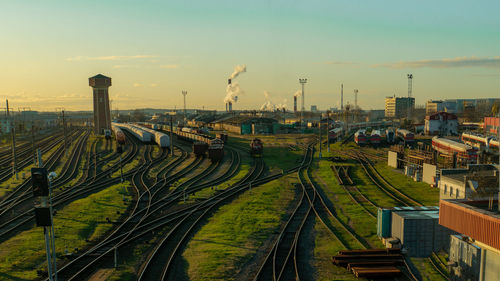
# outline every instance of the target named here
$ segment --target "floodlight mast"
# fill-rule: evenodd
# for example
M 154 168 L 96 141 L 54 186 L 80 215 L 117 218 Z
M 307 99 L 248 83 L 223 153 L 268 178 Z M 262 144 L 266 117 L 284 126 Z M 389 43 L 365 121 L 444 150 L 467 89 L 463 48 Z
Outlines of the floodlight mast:
M 187 91 L 182 91 L 182 94 L 184 98 L 184 111 L 183 109 L 184 113 L 184 126 L 186 123 L 186 99 Z
M 410 123 L 411 115 L 411 106 L 412 88 L 412 84 L 413 74 L 407 74 L 408 82 L 408 91 L 407 108 L 407 118 Z

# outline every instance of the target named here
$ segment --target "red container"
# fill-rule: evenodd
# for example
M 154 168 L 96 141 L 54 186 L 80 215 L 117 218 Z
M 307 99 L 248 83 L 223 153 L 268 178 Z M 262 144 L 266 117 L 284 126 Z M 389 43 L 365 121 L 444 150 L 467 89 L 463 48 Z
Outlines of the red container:
M 455 231 L 470 237 L 478 241 L 500 250 L 500 216 L 485 209 L 484 206 L 488 205 L 488 201 L 466 201 L 468 202 L 457 200 L 440 200 L 439 223 L 440 224 Z M 480 208 L 477 206 L 483 206 Z

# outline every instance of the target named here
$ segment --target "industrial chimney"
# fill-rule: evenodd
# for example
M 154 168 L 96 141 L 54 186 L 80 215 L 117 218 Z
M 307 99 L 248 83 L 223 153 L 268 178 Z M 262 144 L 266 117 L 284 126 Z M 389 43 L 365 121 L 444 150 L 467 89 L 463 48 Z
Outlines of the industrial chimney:
M 232 112 L 232 102 L 229 102 L 228 105 L 228 111 L 231 112 Z
M 232 110 L 232 102 L 228 101 L 230 102 L 226 103 L 226 112 L 231 112 Z M 232 81 L 229 77 L 228 81 L 228 85 L 231 85 Z
M 295 94 L 294 99 L 294 113 L 298 112 L 297 111 L 297 97 Z

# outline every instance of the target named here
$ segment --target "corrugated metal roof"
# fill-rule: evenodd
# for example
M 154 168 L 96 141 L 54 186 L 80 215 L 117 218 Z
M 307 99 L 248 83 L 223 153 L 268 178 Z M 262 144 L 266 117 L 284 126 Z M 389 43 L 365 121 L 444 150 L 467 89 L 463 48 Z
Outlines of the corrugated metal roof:
M 433 210 L 429 210 L 431 211 L 394 211 L 393 214 L 395 214 L 405 219 L 438 219 L 439 217 L 439 211 Z

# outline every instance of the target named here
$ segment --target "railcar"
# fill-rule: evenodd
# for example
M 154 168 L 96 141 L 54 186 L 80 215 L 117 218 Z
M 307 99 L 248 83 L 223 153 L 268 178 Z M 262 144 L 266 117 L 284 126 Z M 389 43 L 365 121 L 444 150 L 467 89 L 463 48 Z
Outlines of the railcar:
M 225 143 L 227 143 L 228 139 L 228 135 L 224 133 L 218 133 L 217 132 L 216 137 L 220 139 Z
M 217 138 L 210 141 L 208 148 L 208 152 L 209 158 L 212 162 L 217 162 L 222 160 L 224 156 L 224 144 L 223 140 Z
M 466 133 L 462 133 L 461 140 L 465 143 L 471 146 L 475 147 L 479 149 L 489 149 L 492 141 L 494 141 L 493 137 L 491 136 L 485 136 L 478 134 Z
M 139 139 L 140 141 L 148 143 L 152 141 L 154 136 L 149 132 L 148 132 L 141 128 L 135 126 L 131 124 L 119 123 L 115 123 L 115 126 L 117 126 L 129 132 Z
M 365 145 L 367 143 L 367 139 L 366 132 L 365 130 L 358 130 L 354 135 L 354 140 L 356 144 L 361 145 Z
M 375 145 L 379 145 L 381 142 L 381 132 L 378 130 L 372 130 L 371 134 L 370 135 L 370 143 Z
M 402 139 L 405 143 L 413 143 L 414 141 L 414 134 L 408 130 L 404 129 L 397 129 L 397 136 Z
M 153 129 L 142 127 L 137 127 L 136 125 L 136 128 L 141 129 L 148 133 L 150 133 L 153 137 L 154 142 L 160 146 L 162 148 L 168 148 L 170 145 L 170 138 L 168 135 L 158 131 L 153 130 Z
M 261 140 L 257 138 L 254 138 L 250 143 L 250 154 L 253 156 L 262 156 L 263 150 L 263 144 Z
M 120 127 L 112 125 L 112 129 L 115 135 L 116 142 L 121 145 L 124 145 L 126 140 L 126 138 L 123 132 L 120 128 Z
M 335 128 L 330 130 L 328 134 L 328 137 L 330 141 L 334 142 L 341 138 L 343 135 L 343 128 L 339 127 L 340 128 Z
M 477 163 L 477 149 L 469 145 L 461 143 L 451 140 L 435 136 L 432 140 L 432 145 L 433 149 L 440 153 L 452 157 L 450 156 L 456 155 L 458 159 L 466 161 L 468 163 Z
M 200 156 L 205 155 L 208 149 L 208 144 L 205 142 L 199 141 L 195 141 L 197 142 L 194 142 L 192 147 L 194 155 Z

